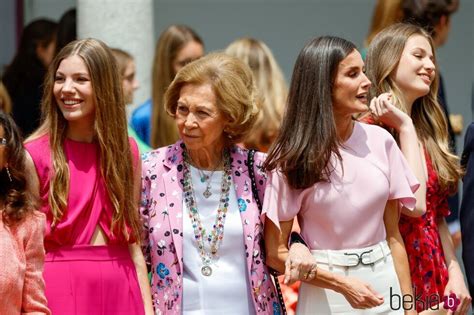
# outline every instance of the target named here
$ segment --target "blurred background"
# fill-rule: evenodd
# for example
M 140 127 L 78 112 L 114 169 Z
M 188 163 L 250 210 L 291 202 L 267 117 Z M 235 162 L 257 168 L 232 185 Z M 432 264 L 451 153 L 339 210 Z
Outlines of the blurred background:
M 142 56 L 136 56 L 138 76 L 141 84 L 135 95 L 134 104 L 141 104 L 149 97 L 151 68 L 154 47 L 160 33 L 171 24 L 185 24 L 191 26 L 202 37 L 207 52 L 222 49 L 238 37 L 249 36 L 263 40 L 273 52 L 288 81 L 297 54 L 307 40 L 314 36 L 330 34 L 340 36 L 350 40 L 362 47 L 367 35 L 375 0 L 154 0 L 1 0 L 0 5 L 0 19 L 2 27 L 0 34 L 0 73 L 13 58 L 23 26 L 35 19 L 44 17 L 58 21 L 64 12 L 72 8 L 77 8 L 79 29 L 78 34 L 81 38 L 81 25 L 91 24 L 130 29 L 130 34 L 124 34 L 121 48 L 133 53 L 137 48 L 127 46 L 134 43 L 133 38 L 139 36 L 147 36 L 151 42 L 145 52 L 142 46 L 138 48 Z M 438 49 L 438 61 L 444 78 L 447 97 L 451 113 L 461 115 L 464 119 L 464 129 L 472 119 L 472 84 L 474 75 L 474 0 L 460 0 L 459 10 L 451 17 L 451 30 L 448 40 L 444 46 Z M 122 11 L 105 17 L 100 5 L 122 7 Z M 87 31 L 87 36 L 101 38 L 102 27 L 94 26 L 98 35 L 94 36 L 94 29 Z M 462 147 L 462 136 L 457 136 L 458 150 Z M 131 18 L 131 23 L 124 19 L 123 11 L 130 13 L 125 18 Z M 117 35 L 116 42 L 122 39 Z M 126 40 L 129 35 L 132 40 Z M 93 16 L 96 12 L 100 16 Z

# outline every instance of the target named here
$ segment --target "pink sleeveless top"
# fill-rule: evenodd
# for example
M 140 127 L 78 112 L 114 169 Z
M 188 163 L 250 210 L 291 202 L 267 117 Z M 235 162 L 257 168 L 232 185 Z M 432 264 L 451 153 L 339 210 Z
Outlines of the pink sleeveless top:
M 48 200 L 50 181 L 52 170 L 51 152 L 49 142 L 49 135 L 45 135 L 25 144 L 26 149 L 32 157 L 39 178 L 41 207 L 41 211 L 45 213 L 47 218 L 45 237 L 45 248 L 47 252 L 63 247 L 68 247 L 76 245 L 89 245 L 98 224 L 108 238 L 110 244 L 126 244 L 135 240 L 127 240 L 122 233 L 111 233 L 111 225 L 114 209 L 107 192 L 105 182 L 100 173 L 99 150 L 97 143 L 85 143 L 66 139 L 63 146 L 70 173 L 69 191 L 67 202 L 67 207 L 61 221 L 55 227 L 51 227 L 53 219 Z M 136 142 L 131 138 L 129 138 L 134 164 L 138 163 L 138 150 Z

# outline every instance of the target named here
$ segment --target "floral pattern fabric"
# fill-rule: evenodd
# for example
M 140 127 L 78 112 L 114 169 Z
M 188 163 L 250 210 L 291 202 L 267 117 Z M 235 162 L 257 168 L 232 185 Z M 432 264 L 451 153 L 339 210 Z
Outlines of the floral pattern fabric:
M 182 204 L 183 182 L 183 154 L 184 144 L 180 141 L 173 145 L 155 150 L 142 156 L 142 186 L 140 214 L 144 223 L 145 231 L 143 246 L 146 261 L 152 272 L 151 280 L 152 298 L 156 314 L 181 314 L 183 282 L 183 208 Z M 234 146 L 231 150 L 231 159 L 232 177 L 235 187 L 243 226 L 248 275 L 256 314 L 280 314 L 281 312 L 274 286 L 267 268 L 264 262 L 265 256 L 263 244 L 263 225 L 257 205 L 252 196 L 251 181 L 248 173 L 247 162 L 247 150 Z M 256 153 L 255 158 L 254 169 L 259 196 L 262 200 L 267 177 L 261 168 L 264 158 L 264 154 Z
M 433 166 L 427 151 L 425 150 L 427 169 L 428 174 L 426 200 L 426 212 L 422 217 L 415 218 L 402 215 L 399 224 L 401 234 L 404 240 L 409 261 L 411 277 L 414 293 L 416 297 L 416 308 L 418 312 L 425 310 L 443 301 L 444 290 L 448 281 L 448 272 L 437 223 L 437 221 L 450 213 L 447 198 L 447 192 L 441 190 L 438 180 L 438 176 Z

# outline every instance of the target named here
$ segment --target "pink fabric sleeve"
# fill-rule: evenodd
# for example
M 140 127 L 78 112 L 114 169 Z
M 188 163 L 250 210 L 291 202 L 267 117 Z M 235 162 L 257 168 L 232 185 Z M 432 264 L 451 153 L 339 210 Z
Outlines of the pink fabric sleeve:
M 390 187 L 389 196 L 389 200 L 399 199 L 399 205 L 411 210 L 415 209 L 416 199 L 414 193 L 418 188 L 420 186 L 408 163 L 393 138 L 389 138 L 387 145 L 388 149 L 389 175 Z
M 43 278 L 43 269 L 45 256 L 45 252 L 43 243 L 45 226 L 45 215 L 41 213 L 35 213 L 29 217 L 25 223 L 27 225 L 24 245 L 26 265 L 24 284 L 22 296 L 22 310 L 21 314 L 51 314 L 48 308 L 44 290 L 45 286 Z
M 279 222 L 292 220 L 298 213 L 300 211 L 302 190 L 296 190 L 291 188 L 288 184 L 285 177 L 282 173 L 273 170 L 269 175 L 265 192 L 262 215 L 264 215 L 274 223 L 279 229 L 280 227 Z

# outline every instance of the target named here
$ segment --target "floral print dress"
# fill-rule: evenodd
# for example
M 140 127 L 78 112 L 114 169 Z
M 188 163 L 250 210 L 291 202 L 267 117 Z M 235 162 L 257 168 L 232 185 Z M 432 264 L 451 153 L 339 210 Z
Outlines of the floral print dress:
M 401 215 L 399 226 L 401 234 L 404 240 L 409 262 L 417 311 L 420 312 L 438 304 L 443 301 L 443 296 L 446 285 L 448 281 L 448 272 L 437 223 L 437 221 L 450 213 L 447 199 L 448 193 L 442 190 L 438 181 L 438 175 L 433 167 L 432 162 L 426 150 L 425 150 L 428 178 L 427 182 L 426 205 L 426 212 L 423 216 L 416 218 Z

